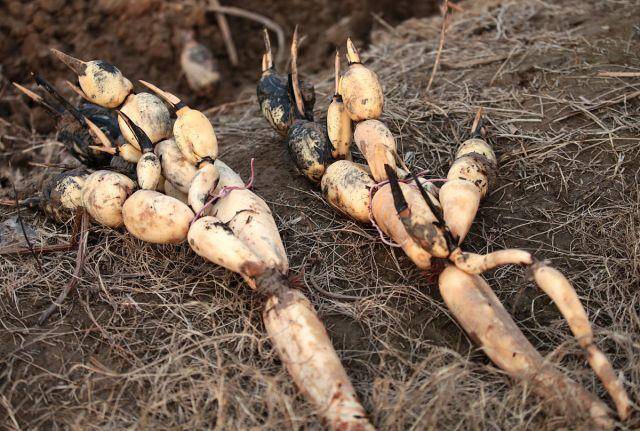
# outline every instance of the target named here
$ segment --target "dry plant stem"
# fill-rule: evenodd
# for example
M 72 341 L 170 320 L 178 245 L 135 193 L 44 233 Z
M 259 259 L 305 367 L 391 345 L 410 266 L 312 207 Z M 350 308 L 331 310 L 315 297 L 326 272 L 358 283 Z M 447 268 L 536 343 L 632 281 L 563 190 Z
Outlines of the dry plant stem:
M 39 269 L 41 273 L 44 273 L 40 260 L 36 254 L 26 232 L 22 219 L 21 212 L 21 207 L 20 203 L 18 199 L 18 195 L 16 190 L 15 183 L 11 180 L 11 185 L 13 190 L 15 207 L 17 208 L 17 218 L 20 225 L 21 230 L 27 245 L 29 252 L 34 258 Z
M 334 79 L 335 87 L 334 94 L 337 95 L 339 94 L 340 69 L 340 57 L 339 52 L 336 48 L 336 51 L 334 63 Z
M 52 168 L 56 169 L 67 170 L 74 169 L 74 166 L 62 164 L 46 163 L 42 163 L 29 161 L 28 164 L 30 166 L 45 168 Z
M 476 115 L 472 124 L 471 130 L 470 131 L 471 135 L 473 135 L 479 130 L 477 130 L 480 124 L 482 118 L 483 108 L 484 107 L 480 107 L 476 113 Z
M 57 115 L 58 113 L 56 109 L 39 95 L 17 83 L 13 82 L 13 85 L 20 91 L 26 95 L 30 98 L 35 102 L 40 104 L 48 110 L 51 114 Z
M 240 17 L 258 22 L 262 24 L 276 33 L 278 42 L 278 46 L 279 48 L 277 52 L 276 59 L 277 64 L 282 64 L 284 56 L 285 37 L 284 32 L 281 26 L 272 20 L 262 15 L 236 7 L 228 6 L 215 6 L 211 5 L 207 8 L 212 11 Z
M 297 66 L 298 44 L 298 25 L 295 28 L 291 46 L 291 73 L 292 83 L 295 101 L 298 111 L 303 118 L 306 112 L 305 111 L 301 91 L 299 87 L 298 73 Z
M 640 72 L 624 72 L 606 71 L 602 71 L 597 74 L 597 76 L 602 77 L 630 77 L 634 78 L 636 77 L 640 77 Z
M 0 255 L 15 255 L 36 254 L 40 254 L 57 252 L 62 251 L 70 251 L 76 247 L 76 243 L 71 243 L 67 244 L 62 244 L 47 246 L 29 248 L 21 247 L 9 247 L 0 249 Z
M 78 248 L 74 272 L 72 278 L 62 291 L 56 300 L 43 312 L 38 320 L 38 325 L 41 326 L 46 322 L 53 312 L 59 308 L 66 298 L 71 290 L 78 284 L 82 271 L 86 254 L 86 248 L 88 235 L 89 221 L 88 213 L 81 209 L 81 218 L 80 237 L 78 243 Z
M 609 410 L 605 404 L 581 386 L 550 366 L 524 336 L 487 283 L 480 276 L 468 274 L 450 265 L 441 274 L 439 278 L 440 291 L 447 306 L 474 342 L 481 346 L 486 355 L 501 368 L 517 379 L 534 381 L 533 390 L 544 398 L 561 404 L 561 408 L 571 408 L 576 410 L 589 412 L 592 419 L 601 427 L 609 429 L 614 426 L 609 416 Z
M 442 25 L 440 34 L 439 43 L 434 64 L 425 92 L 428 93 L 431 87 L 439 64 L 442 51 L 444 46 L 446 30 L 448 22 L 448 0 L 446 0 L 442 6 Z
M 224 40 L 231 64 L 234 66 L 238 66 L 238 57 L 237 52 L 228 23 L 224 14 L 220 12 L 216 12 L 216 19 Z M 210 0 L 209 4 L 214 8 L 221 8 L 221 5 L 218 0 Z
M 208 115 L 216 113 L 223 113 L 226 109 L 234 107 L 243 105 L 254 102 L 255 98 L 250 98 L 246 99 L 230 102 L 225 103 L 208 108 L 202 111 L 203 114 L 208 116 Z
M 265 46 L 265 53 L 263 59 L 263 66 L 262 70 L 263 72 L 273 67 L 273 57 L 271 43 L 268 31 L 266 27 L 263 30 L 263 38 Z

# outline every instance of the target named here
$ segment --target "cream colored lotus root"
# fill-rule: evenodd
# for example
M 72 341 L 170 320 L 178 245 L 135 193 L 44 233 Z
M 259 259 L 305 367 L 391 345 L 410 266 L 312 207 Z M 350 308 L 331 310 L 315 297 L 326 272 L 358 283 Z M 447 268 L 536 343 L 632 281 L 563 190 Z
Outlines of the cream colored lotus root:
M 176 114 L 177 118 L 173 127 L 173 133 L 176 144 L 186 159 L 193 164 L 199 163 L 203 160 L 209 159 L 212 161 L 216 159 L 218 154 L 218 147 L 217 138 L 213 126 L 209 120 L 202 112 L 192 109 L 184 104 L 179 98 L 172 94 L 164 91 L 149 83 L 141 80 L 140 82 L 170 104 L 176 109 Z
M 341 212 L 362 223 L 370 224 L 369 213 L 369 198 L 370 190 L 375 184 L 366 167 L 346 160 L 340 160 L 330 165 L 322 178 L 321 187 L 323 195 L 330 204 Z
M 339 92 L 340 60 L 339 54 L 336 50 L 335 65 L 335 93 L 327 111 L 327 133 L 332 146 L 332 157 L 338 159 L 351 158 L 350 151 L 350 146 L 352 139 L 352 128 L 351 119 L 347 110 L 343 102 L 343 99 Z
M 213 192 L 219 178 L 219 173 L 214 164 L 207 163 L 202 167 L 200 168 L 192 180 L 188 195 L 188 201 L 190 206 L 196 213 L 202 209 L 209 199 L 211 192 Z
M 356 122 L 369 119 L 375 119 L 379 118 L 382 112 L 384 100 L 382 89 L 378 78 L 376 74 L 361 63 L 360 57 L 350 38 L 347 41 L 347 58 L 350 66 L 340 79 L 339 92 L 342 96 L 345 106 L 352 120 Z
M 154 144 L 162 140 L 170 137 L 172 132 L 172 123 L 170 113 L 162 100 L 153 94 L 143 92 L 136 94 L 130 94 L 125 101 L 124 104 L 120 110 L 130 118 L 132 122 L 139 126 Z M 121 118 L 118 121 L 120 129 L 126 141 L 140 149 L 137 139 Z
M 144 153 L 138 161 L 136 168 L 138 182 L 140 189 L 152 190 L 156 190 L 158 187 L 162 177 L 161 172 L 161 165 L 158 157 L 153 153 Z
M 354 139 L 355 143 L 365 158 L 374 178 L 378 182 L 383 181 L 387 179 L 384 164 L 389 165 L 392 169 L 396 170 L 400 167 L 404 167 L 404 163 L 400 159 L 397 153 L 395 139 L 385 124 L 377 120 L 367 120 L 357 124 L 354 134 Z
M 51 49 L 51 52 L 61 61 L 77 74 L 79 83 L 88 100 L 94 103 L 107 108 L 115 108 L 119 106 L 131 92 L 133 87 L 131 82 L 127 78 L 123 76 L 119 69 L 111 64 L 101 60 L 95 60 L 86 62 L 70 56 L 56 49 Z
M 210 216 L 205 216 L 194 222 L 188 233 L 188 243 L 197 254 L 210 261 L 227 269 L 242 275 L 249 280 L 264 272 L 265 264 L 242 240 L 238 238 L 230 228 L 218 218 Z
M 154 151 L 160 160 L 163 174 L 167 180 L 181 192 L 187 194 L 189 190 L 192 181 L 197 172 L 197 168 L 183 156 L 173 139 L 169 139 L 160 142 L 156 145 Z
M 138 190 L 125 201 L 122 211 L 124 224 L 128 231 L 137 238 L 147 242 L 159 244 L 176 244 L 185 240 L 194 214 L 189 207 L 177 199 L 152 190 Z
M 82 202 L 84 207 L 95 220 L 102 225 L 114 228 L 123 225 L 122 208 L 126 199 L 130 196 L 136 186 L 130 178 L 122 174 L 105 170 L 100 170 L 93 173 L 87 177 L 82 192 Z
M 227 225 L 242 242 L 270 268 L 275 268 L 284 273 L 288 272 L 288 259 L 278 230 L 270 210 L 266 203 L 258 196 L 250 190 L 243 189 L 230 191 L 229 195 L 219 200 L 213 205 L 211 214 Z

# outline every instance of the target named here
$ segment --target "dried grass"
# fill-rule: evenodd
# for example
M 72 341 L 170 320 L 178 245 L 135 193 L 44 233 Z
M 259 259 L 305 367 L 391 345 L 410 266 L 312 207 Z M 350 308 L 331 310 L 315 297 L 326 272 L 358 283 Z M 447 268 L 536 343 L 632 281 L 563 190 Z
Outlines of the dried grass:
M 545 3 L 515 0 L 463 3 L 464 12 L 453 12 L 440 65 L 429 94 L 424 93 L 436 54 L 441 17 L 409 21 L 392 31 L 379 31 L 365 58 L 384 83 L 386 99 L 384 119 L 396 135 L 401 153 L 415 152 L 417 165 L 440 176 L 447 171 L 457 144 L 466 137 L 477 106 L 484 106 L 492 142 L 500 158 L 500 184 L 483 205 L 467 243 L 468 249 L 484 251 L 519 246 L 552 260 L 574 283 L 594 325 L 598 343 L 624 375 L 633 402 L 640 398 L 640 220 L 639 159 L 640 105 L 638 98 L 622 99 L 640 90 L 638 79 L 596 77 L 598 70 L 637 70 L 640 42 L 632 27 L 640 9 L 638 1 Z M 0 257 L 0 411 L 8 428 L 153 429 L 319 428 L 312 409 L 295 389 L 264 334 L 260 316 L 261 304 L 236 276 L 202 261 L 185 247 L 161 247 L 143 244 L 124 233 L 93 227 L 83 277 L 78 290 L 44 328 L 34 326 L 39 313 L 55 297 L 71 276 L 75 253 L 40 256 L 45 273 L 40 273 L 32 256 Z M 438 294 L 433 274 L 419 273 L 402 253 L 381 243 L 374 231 L 338 216 L 309 184 L 295 175 L 279 140 L 260 117 L 257 108 L 239 106 L 215 120 L 226 161 L 246 173 L 248 157 L 257 156 L 257 191 L 268 199 L 280 226 L 295 274 L 317 308 L 374 423 L 381 429 L 573 429 L 587 426 L 570 412 L 557 412 L 531 394 L 526 383 L 514 382 L 491 364 L 455 323 Z M 488 275 L 490 283 L 528 337 L 551 362 L 606 400 L 606 395 L 553 304 L 525 280 L 522 270 L 504 267 Z M 37 160 L 58 161 L 55 142 L 3 122 L 4 158 L 21 148 L 38 148 Z M 65 241 L 71 228 L 53 225 L 38 215 L 27 215 L 24 220 L 38 228 L 44 242 Z M 21 190 L 32 190 L 36 178 L 20 167 L 2 173 L 12 175 Z M 317 81 L 320 116 L 331 94 L 331 72 Z M 355 301 L 326 296 L 321 290 L 361 297 Z M 629 422 L 621 427 L 640 428 L 637 404 Z

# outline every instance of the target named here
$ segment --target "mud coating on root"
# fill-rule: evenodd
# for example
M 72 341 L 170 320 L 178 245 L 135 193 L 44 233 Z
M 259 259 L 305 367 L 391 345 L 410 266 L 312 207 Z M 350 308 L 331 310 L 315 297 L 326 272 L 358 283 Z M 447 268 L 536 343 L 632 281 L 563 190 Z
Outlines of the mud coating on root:
M 331 147 L 325 129 L 316 123 L 302 120 L 297 120 L 289 130 L 286 140 L 289 152 L 297 168 L 306 176 L 313 181 L 320 182 L 326 165 L 331 159 Z
M 44 211 L 58 221 L 67 221 L 72 215 L 73 211 L 62 205 L 62 195 L 66 192 L 69 187 L 79 186 L 75 181 L 71 182 L 64 181 L 67 177 L 82 176 L 88 175 L 88 171 L 82 168 L 78 168 L 64 172 L 51 177 L 44 182 L 41 194 L 40 206 Z
M 308 118 L 313 120 L 313 111 L 315 104 L 316 100 L 315 93 L 315 89 L 314 85 L 310 83 L 300 79 L 300 88 L 302 95 L 304 108 L 306 113 L 308 113 Z M 292 101 L 294 97 L 291 95 Z
M 462 160 L 465 158 L 471 159 L 474 163 L 465 170 L 470 173 L 473 168 L 487 179 L 487 190 L 491 190 L 497 182 L 497 166 L 493 163 L 485 156 L 476 152 L 472 152 L 464 155 L 456 160 Z M 483 180 L 478 180 L 473 183 L 480 188 L 482 187 Z M 459 175 L 458 179 L 468 180 L 468 179 Z
M 420 246 L 433 255 L 434 246 L 438 245 L 446 250 L 446 242 L 441 230 L 433 223 L 421 223 L 413 221 L 410 216 L 400 216 L 401 220 L 410 236 L 418 242 Z
M 268 268 L 260 275 L 256 276 L 256 286 L 260 294 L 266 299 L 273 296 L 277 297 L 277 304 L 273 307 L 264 311 L 267 313 L 272 310 L 277 311 L 287 307 L 295 301 L 297 295 L 295 290 L 291 288 L 288 278 L 283 274 L 277 270 L 272 268 Z
M 355 199 L 361 196 L 361 192 L 366 189 L 367 195 L 371 188 L 371 179 L 366 173 L 359 169 L 351 167 L 345 170 L 343 175 L 335 176 L 331 179 L 323 178 L 321 189 L 323 195 L 332 206 L 340 211 L 347 216 L 352 216 L 351 210 L 354 205 L 351 199 Z M 349 197 L 349 201 L 345 202 L 344 197 Z
M 260 80 L 257 87 L 257 97 L 260 104 L 263 115 L 273 128 L 280 133 L 286 133 L 294 118 L 292 103 L 290 97 L 287 86 L 287 82 L 284 76 L 272 72 L 263 76 Z
M 113 65 L 102 60 L 97 60 L 95 64 L 98 70 L 107 74 L 115 75 L 119 73 L 119 70 Z M 102 79 L 100 78 L 96 77 L 98 78 L 96 79 Z

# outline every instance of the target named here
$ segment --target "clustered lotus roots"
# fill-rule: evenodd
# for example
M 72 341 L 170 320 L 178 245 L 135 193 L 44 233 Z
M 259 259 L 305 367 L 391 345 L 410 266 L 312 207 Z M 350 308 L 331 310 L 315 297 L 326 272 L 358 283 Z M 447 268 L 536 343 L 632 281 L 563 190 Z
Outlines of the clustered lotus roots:
M 591 367 L 611 396 L 621 421 L 628 417 L 631 408 L 629 399 L 609 360 L 597 346 L 586 312 L 571 284 L 564 275 L 544 261 L 523 250 L 505 249 L 482 255 L 464 251 L 464 240 L 471 227 L 481 202 L 496 184 L 498 162 L 482 124 L 482 109 L 478 110 L 469 138 L 460 144 L 445 179 L 429 179 L 414 173 L 398 154 L 394 137 L 382 120 L 384 97 L 382 87 L 376 74 L 364 65 L 356 48 L 349 38 L 346 43 L 347 70 L 341 74 L 339 53 L 335 59 L 335 92 L 326 114 L 326 124 L 315 122 L 308 101 L 315 99 L 303 93 L 297 70 L 298 35 L 295 31 L 291 47 L 291 63 L 289 76 L 279 75 L 272 66 L 269 43 L 257 92 L 262 113 L 272 127 L 282 136 L 297 170 L 312 183 L 319 186 L 326 201 L 342 214 L 364 224 L 372 224 L 389 239 L 384 242 L 401 248 L 417 267 L 424 270 L 431 269 L 434 259 L 445 263 L 439 277 L 439 288 L 446 305 L 463 328 L 493 362 L 514 378 L 531 381 L 538 396 L 552 398 L 560 391 L 572 406 L 590 417 L 596 427 L 611 428 L 613 423 L 611 410 L 597 397 L 550 365 L 524 336 L 481 274 L 499 266 L 512 264 L 526 266 L 537 286 L 553 300 L 585 353 Z M 362 164 L 353 161 L 350 148 L 353 141 L 366 163 Z
M 186 105 L 180 98 L 146 81 L 138 81 L 151 92 L 133 93 L 133 83 L 115 66 L 103 60 L 82 61 L 52 48 L 52 53 L 77 75 L 77 84 L 66 82 L 83 100 L 75 107 L 41 76 L 35 75 L 35 82 L 47 92 L 44 97 L 18 84 L 13 85 L 47 110 L 57 121 L 58 137 L 83 166 L 48 177 L 40 194 L 23 201 L 23 205 L 41 209 L 57 221 L 64 221 L 79 210 L 104 227 L 123 228 L 140 240 L 157 244 L 178 244 L 187 241 L 191 249 L 206 260 L 239 274 L 251 289 L 264 297 L 263 319 L 268 336 L 298 388 L 312 402 L 326 427 L 338 430 L 373 430 L 320 319 L 305 294 L 289 286 L 289 261 L 270 208 L 230 167 L 218 158 L 218 141 L 212 124 L 203 113 Z M 490 359 L 513 378 L 530 380 L 540 397 L 550 397 L 559 390 L 567 393 L 576 407 L 590 415 L 597 427 L 612 427 L 612 412 L 600 399 L 547 363 L 522 333 L 480 274 L 504 264 L 526 265 L 537 285 L 553 299 L 587 356 L 589 363 L 614 401 L 619 419 L 627 419 L 631 404 L 607 357 L 598 349 L 587 315 L 573 287 L 559 271 L 524 250 L 506 249 L 482 255 L 464 251 L 464 241 L 480 205 L 495 184 L 499 166 L 478 112 L 469 138 L 460 144 L 446 178 L 438 182 L 416 174 L 399 156 L 394 136 L 382 120 L 385 95 L 376 73 L 365 66 L 351 39 L 346 42 L 347 69 L 341 74 L 339 52 L 335 57 L 335 92 L 327 111 L 325 124 L 314 121 L 315 94 L 313 86 L 300 80 L 298 73 L 298 29 L 292 39 L 290 73 L 281 75 L 274 65 L 268 33 L 264 30 L 265 52 L 256 93 L 261 112 L 272 128 L 281 136 L 298 171 L 321 189 L 323 196 L 337 211 L 363 224 L 372 224 L 394 244 L 402 249 L 417 267 L 428 270 L 436 258 L 447 263 L 439 276 L 439 290 L 449 310 Z M 367 164 L 354 163 L 351 151 L 354 142 Z

